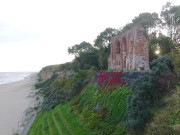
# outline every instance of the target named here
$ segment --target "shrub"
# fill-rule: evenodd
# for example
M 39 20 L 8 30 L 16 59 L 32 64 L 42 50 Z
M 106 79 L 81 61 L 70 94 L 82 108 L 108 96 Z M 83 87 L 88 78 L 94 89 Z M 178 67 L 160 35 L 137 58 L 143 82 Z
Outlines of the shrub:
M 58 79 L 54 80 L 53 84 L 56 90 L 61 88 L 62 89 L 65 85 L 67 80 L 66 79 L 60 80 L 56 80 Z
M 114 133 L 112 134 L 115 135 L 125 135 L 126 133 L 126 131 L 124 129 L 124 124 L 126 123 L 122 122 L 118 124 Z
M 78 72 L 76 72 L 74 79 L 76 80 L 74 81 L 79 80 L 84 81 L 82 80 L 86 79 L 87 75 L 88 75 L 86 70 L 83 70 L 79 69 Z
M 71 91 L 72 97 L 73 97 L 78 94 L 83 87 L 83 85 L 82 81 L 78 80 L 74 82 L 73 81 L 72 88 L 72 93 Z
M 155 92 L 155 88 L 157 80 L 157 76 L 160 75 L 161 72 L 171 72 L 172 68 L 171 67 L 171 61 L 172 61 L 171 57 L 167 56 L 162 56 L 157 59 L 152 61 L 151 64 L 152 72 L 151 72 L 147 75 L 143 76 L 139 78 L 133 82 L 131 87 L 133 91 L 132 95 L 129 95 L 127 98 L 127 110 L 128 114 L 127 121 L 125 127 L 126 130 L 128 131 L 132 130 L 133 134 L 138 134 L 136 135 L 142 134 L 145 127 L 145 122 L 146 122 L 152 117 L 151 114 L 150 109 L 153 105 L 153 99 L 157 96 L 157 92 Z
M 173 70 L 172 62 L 172 58 L 168 55 L 163 55 L 165 56 L 161 56 L 154 60 L 150 63 L 151 70 L 154 70 L 154 72 L 156 68 L 159 68 L 160 69 L 159 72 L 167 71 L 172 72 Z M 156 75 L 158 73 L 157 71 Z
M 88 128 L 89 128 L 95 131 L 95 134 L 102 135 L 108 135 L 112 134 L 115 130 L 115 126 L 108 123 L 103 122 L 99 114 L 95 112 L 92 110 L 91 110 L 87 107 L 85 107 L 82 112 L 81 115 L 81 120 L 84 121 L 84 122 Z
M 67 93 L 65 91 L 58 89 L 60 90 L 56 90 L 52 92 L 45 98 L 44 99 L 44 100 L 42 104 L 42 110 L 51 110 L 52 109 L 57 105 L 61 103 L 64 103 L 66 100 Z
M 150 118 L 151 116 L 151 114 L 149 108 L 152 107 L 152 91 L 154 87 L 155 81 L 154 83 L 154 79 L 150 75 L 146 75 L 134 81 L 133 86 L 132 84 L 133 94 L 127 97 L 127 110 L 128 114 L 127 121 L 125 127 L 125 128 L 128 132 L 131 129 L 133 129 L 134 133 L 137 134 L 142 132 L 144 128 L 144 122 Z

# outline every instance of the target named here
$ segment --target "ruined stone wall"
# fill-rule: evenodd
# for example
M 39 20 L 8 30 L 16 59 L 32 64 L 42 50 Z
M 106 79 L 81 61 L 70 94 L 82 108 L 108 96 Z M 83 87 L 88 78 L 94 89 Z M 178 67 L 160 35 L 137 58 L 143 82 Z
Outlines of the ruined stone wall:
M 149 70 L 149 56 L 148 41 L 143 35 L 141 26 L 135 26 L 135 27 L 120 35 L 112 37 L 111 40 L 111 52 L 108 59 L 108 66 L 109 70 L 135 70 L 133 69 L 140 70 Z

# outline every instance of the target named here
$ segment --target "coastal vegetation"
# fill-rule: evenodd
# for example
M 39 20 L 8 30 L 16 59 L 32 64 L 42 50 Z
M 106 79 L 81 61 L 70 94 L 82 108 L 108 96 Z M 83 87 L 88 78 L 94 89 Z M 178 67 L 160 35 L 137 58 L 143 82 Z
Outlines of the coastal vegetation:
M 64 64 L 48 66 L 42 69 L 39 74 L 39 79 L 35 87 L 39 89 L 38 93 L 44 98 L 41 109 L 32 125 L 28 135 L 44 134 L 51 135 L 84 135 L 88 134 L 109 135 L 126 135 L 130 134 L 134 135 L 153 134 L 171 134 L 175 135 L 180 133 L 180 112 L 179 108 L 180 102 L 180 85 L 178 82 L 180 71 L 180 64 L 179 53 L 180 39 L 179 35 L 180 25 L 180 6 L 175 6 L 168 2 L 162 9 L 160 18 L 157 13 L 142 13 L 121 29 L 108 28 L 99 34 L 95 40 L 93 45 L 84 41 L 81 43 L 68 48 L 68 53 L 76 56 L 73 61 Z M 111 71 L 107 70 L 107 61 L 110 50 L 110 38 L 126 31 L 136 25 L 141 25 L 144 29 L 144 35 L 149 39 L 150 71 Z M 163 73 L 167 73 L 172 79 L 171 85 L 167 84 L 160 85 L 159 79 Z M 166 28 L 169 34 L 167 36 L 157 32 L 161 27 Z M 160 46 L 160 56 L 156 55 L 154 52 Z

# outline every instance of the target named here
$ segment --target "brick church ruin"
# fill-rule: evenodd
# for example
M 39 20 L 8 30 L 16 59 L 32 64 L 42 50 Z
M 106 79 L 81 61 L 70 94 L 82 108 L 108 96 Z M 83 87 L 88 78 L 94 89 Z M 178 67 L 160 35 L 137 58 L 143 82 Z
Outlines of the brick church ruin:
M 137 71 L 144 70 L 149 70 L 149 55 L 148 40 L 144 37 L 143 32 L 143 30 L 141 26 L 135 26 L 135 27 L 120 35 L 112 37 L 111 40 L 111 52 L 108 59 L 108 69 L 111 70 L 139 70 Z

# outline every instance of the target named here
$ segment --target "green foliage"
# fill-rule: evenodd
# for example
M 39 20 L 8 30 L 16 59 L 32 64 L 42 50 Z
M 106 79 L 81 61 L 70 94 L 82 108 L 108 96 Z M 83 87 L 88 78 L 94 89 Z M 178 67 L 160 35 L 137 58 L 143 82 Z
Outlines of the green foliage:
M 171 52 L 175 47 L 175 44 L 174 46 L 173 42 L 170 37 L 165 36 L 161 34 L 158 38 L 159 48 L 160 46 L 160 51 L 161 55 L 170 54 Z
M 60 105 L 50 111 L 42 111 L 38 113 L 36 118 L 29 131 L 28 134 L 29 135 L 67 135 L 71 134 L 76 135 L 91 135 L 93 134 L 92 131 L 87 128 L 80 120 L 78 115 L 71 114 L 68 110 L 69 106 L 69 104 L 63 104 L 65 105 Z
M 68 53 L 76 56 L 75 57 L 75 58 L 73 63 L 75 64 L 74 67 L 75 65 L 74 69 L 77 70 L 77 68 L 89 70 L 87 69 L 91 69 L 89 68 L 94 65 L 94 66 L 98 66 L 98 57 L 96 49 L 89 43 L 88 43 L 84 41 L 85 42 L 80 43 L 68 48 Z
M 125 127 L 126 130 L 128 131 L 132 130 L 133 134 L 138 134 L 136 135 L 142 134 L 145 127 L 145 123 L 152 117 L 151 115 L 150 108 L 154 105 L 153 102 L 153 101 L 156 96 L 155 94 L 156 94 L 155 89 L 157 76 L 162 72 L 168 71 L 170 72 L 172 58 L 168 56 L 162 56 L 157 59 L 152 61 L 151 64 L 152 72 L 149 74 L 141 77 L 134 81 L 132 85 L 131 86 L 133 91 L 132 95 L 128 96 L 127 101 L 127 110 L 128 114 L 127 121 Z
M 165 56 L 161 56 L 154 60 L 150 63 L 150 66 L 153 72 L 153 74 L 157 75 L 161 73 L 159 72 L 162 72 L 167 71 L 171 73 L 173 70 L 173 68 L 171 62 L 172 64 L 172 58 L 168 55 L 163 55 Z
M 179 44 L 176 49 L 173 50 L 171 54 L 173 60 L 172 63 L 175 71 L 178 75 L 179 78 L 180 76 L 180 44 Z
M 98 88 L 98 85 L 97 85 L 90 83 L 86 88 L 82 90 L 81 95 L 80 93 L 78 100 L 79 98 L 79 104 L 83 106 L 86 106 L 90 104 L 93 96 L 94 96 L 95 93 Z
M 67 80 L 66 79 L 60 80 L 56 80 L 58 79 L 54 80 L 53 84 L 56 90 L 64 87 L 66 83 Z
M 122 29 L 120 33 L 124 33 L 125 32 L 132 28 L 133 28 L 134 24 L 132 23 L 127 23 Z
M 69 70 L 73 70 L 77 67 L 75 67 L 75 63 L 73 62 L 68 62 L 63 64 L 53 65 L 47 66 L 42 68 L 39 74 L 41 74 L 43 72 L 51 72 L 55 73 L 59 71 L 65 71 Z
M 121 121 L 123 121 L 125 120 L 127 115 L 126 110 L 126 97 L 132 92 L 125 86 L 121 87 L 117 86 L 111 91 L 110 91 L 105 94 L 100 94 L 96 93 L 96 91 L 98 87 L 96 84 L 93 84 L 91 83 L 82 91 L 79 97 L 79 103 L 81 106 L 85 106 L 89 105 L 92 108 L 100 113 L 102 113 L 103 108 L 107 108 L 107 111 L 105 116 L 104 121 L 113 124 L 117 124 Z M 103 90 L 103 91 L 107 91 L 107 90 L 109 87 L 110 86 L 106 86 Z
M 127 23 L 123 28 L 120 33 L 123 33 L 135 26 L 138 25 L 142 26 L 144 28 L 144 32 L 143 32 L 146 37 L 148 37 L 149 33 L 148 33 L 150 29 L 151 29 L 159 25 L 161 21 L 158 16 L 158 14 L 154 12 L 155 13 L 142 13 L 138 15 L 140 16 L 138 16 L 133 19 L 132 18 L 132 23 Z
M 97 51 L 98 57 L 97 61 L 98 59 L 98 66 L 102 69 L 100 70 L 104 69 L 107 69 L 107 64 L 108 58 L 110 51 L 110 43 L 111 37 L 117 35 L 119 32 L 119 30 L 110 28 L 106 28 L 105 30 L 98 35 L 94 42 L 94 46 L 98 48 Z
M 180 124 L 180 119 L 177 118 L 180 117 L 180 110 L 178 110 L 173 114 L 173 118 L 170 120 L 170 124 L 173 125 Z
M 88 128 L 93 129 L 97 128 L 97 127 L 101 121 L 101 119 L 100 115 L 97 114 L 93 112 L 93 111 L 88 109 L 88 107 L 85 107 L 83 110 L 81 115 L 81 119 L 85 122 L 86 122 L 86 123 L 88 127 Z
M 155 32 L 154 32 L 150 34 L 148 38 L 149 42 L 149 60 L 150 62 L 158 57 L 159 56 L 155 54 L 156 49 L 157 51 L 157 46 L 159 42 Z
M 139 14 L 139 16 L 134 18 L 132 21 L 134 25 L 141 25 L 144 29 L 145 30 L 146 30 L 147 32 L 148 28 L 152 28 L 156 26 L 160 23 L 160 20 L 157 13 L 153 12 L 155 13 L 143 13 Z
M 138 79 L 134 81 L 132 85 L 133 93 L 132 95 L 128 96 L 127 101 L 127 109 L 128 115 L 127 122 L 125 128 L 128 132 L 131 129 L 133 129 L 135 133 L 136 134 L 141 133 L 144 127 L 144 122 L 151 117 L 151 114 L 149 108 L 152 107 L 152 95 L 153 91 L 152 91 L 154 87 L 155 83 L 154 79 L 153 77 L 149 75 L 144 75 L 146 76 L 141 77 Z
M 60 71 L 64 71 L 73 69 L 74 64 L 73 66 L 74 63 L 73 62 L 68 62 L 64 64 L 60 64 L 56 69 L 55 72 Z
M 98 71 L 97 67 L 93 65 L 90 69 L 92 71 Z
M 93 45 L 99 48 L 104 47 L 102 48 L 108 47 L 109 49 L 111 37 L 117 35 L 119 31 L 115 29 L 111 28 L 106 28 L 105 30 L 98 35 L 94 42 L 96 43 Z
M 65 82 L 65 84 L 63 88 L 61 89 L 67 90 L 71 90 L 72 89 L 72 85 L 74 81 L 74 78 L 70 78 L 69 80 L 68 78 Z
M 50 95 L 48 95 L 48 97 L 44 99 L 43 103 L 42 104 L 42 110 L 50 110 L 54 108 L 56 106 L 61 103 L 64 103 L 66 101 L 67 93 L 65 91 L 58 89 L 60 90 L 56 90 L 50 93 Z
M 66 102 L 70 100 L 80 92 L 85 85 L 87 85 L 87 84 L 95 73 L 95 71 L 91 70 L 83 70 L 79 69 L 78 72 L 75 73 L 75 77 L 74 75 L 69 77 L 66 73 L 60 80 L 57 74 L 53 74 L 51 78 L 43 82 L 39 82 L 36 84 L 36 88 L 40 88 L 39 91 L 39 93 L 43 95 L 44 99 L 43 103 L 42 104 L 42 109 L 45 110 L 50 110 L 52 109 L 59 104 L 62 103 Z
M 160 48 L 160 55 L 167 55 L 171 53 L 171 52 L 175 47 L 170 37 L 165 36 L 161 34 L 158 38 L 156 32 L 154 32 L 152 33 L 148 36 L 149 44 L 149 61 L 151 62 L 153 60 L 158 58 L 158 56 L 159 55 L 155 54 L 155 50 L 156 51 L 159 46 Z
M 174 42 L 175 43 L 179 43 L 180 41 L 180 37 L 179 33 L 180 29 L 180 4 L 179 6 L 175 6 L 173 5 L 169 2 L 167 2 L 166 5 L 164 5 L 161 11 L 161 16 L 163 21 L 163 25 L 166 26 L 169 33 L 169 35 Z
M 87 52 L 91 51 L 93 47 L 92 46 L 90 43 L 83 41 L 82 43 L 74 45 L 75 46 L 69 47 L 68 48 L 68 53 L 73 55 L 78 56 L 83 52 Z
M 108 67 L 107 63 L 109 54 L 110 53 L 109 49 L 110 51 L 110 46 L 109 48 L 105 47 L 103 47 L 101 46 L 98 51 L 98 53 L 99 59 L 98 57 L 99 66 L 101 67 L 101 71 L 103 69 L 107 69 Z
M 151 109 L 151 111 L 153 115 L 153 119 L 151 119 L 151 123 L 148 123 L 146 127 L 146 130 L 144 134 L 149 135 L 155 134 L 158 135 L 166 135 L 164 134 L 173 135 L 179 135 L 180 133 L 180 128 L 178 122 L 179 121 L 180 123 L 180 113 L 179 109 L 180 103 L 180 97 L 177 95 L 180 93 L 179 84 L 177 84 L 176 88 L 170 89 L 172 90 L 166 93 L 161 94 L 161 100 L 164 100 L 165 103 L 162 107 L 161 105 L 155 106 Z
M 88 70 L 92 65 L 93 67 L 93 65 L 97 67 L 98 65 L 98 55 L 96 50 L 94 48 L 92 51 L 84 52 L 80 53 L 79 57 L 77 57 L 75 58 L 78 64 L 78 66 L 80 69 L 84 69 Z
M 118 87 L 117 88 L 111 92 L 106 92 L 108 93 L 102 96 L 104 97 L 101 97 L 99 108 L 100 106 L 100 109 L 103 109 L 103 107 L 107 107 L 107 113 L 105 118 L 104 121 L 110 123 L 114 124 L 118 124 L 121 121 L 125 121 L 126 119 L 127 114 L 126 109 L 127 111 L 126 104 L 126 99 L 127 95 L 130 95 L 131 93 L 130 89 L 125 86 L 121 87 L 116 86 Z
M 85 123 L 88 128 L 90 128 L 90 129 L 95 131 L 95 134 L 102 135 L 108 135 L 113 134 L 114 131 L 115 133 L 115 126 L 108 123 L 103 122 L 100 115 L 87 107 L 85 107 L 82 112 L 81 115 L 81 120 Z
M 83 70 L 79 69 L 78 72 L 76 72 L 74 79 L 75 81 L 79 80 L 82 81 L 86 79 L 88 74 L 86 70 Z
M 72 97 L 73 97 L 78 94 L 83 87 L 83 85 L 82 81 L 78 80 L 74 82 L 73 81 L 72 88 Z

